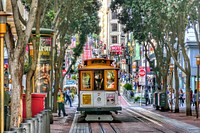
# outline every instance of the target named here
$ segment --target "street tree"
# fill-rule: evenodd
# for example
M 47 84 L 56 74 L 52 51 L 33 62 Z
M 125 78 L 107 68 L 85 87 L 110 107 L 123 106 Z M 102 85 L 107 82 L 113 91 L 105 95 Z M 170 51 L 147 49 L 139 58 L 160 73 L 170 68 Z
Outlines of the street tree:
M 133 38 L 142 44 L 145 52 L 145 56 L 150 65 L 155 73 L 156 79 L 156 81 L 158 85 L 158 90 L 159 92 L 162 86 L 162 91 L 166 93 L 167 89 L 167 78 L 169 67 L 170 58 L 169 49 L 167 45 L 165 45 L 164 26 L 163 20 L 164 14 L 162 14 L 162 11 L 164 6 L 160 1 L 156 1 L 152 2 L 148 0 L 132 1 L 125 1 L 115 0 L 111 5 L 111 9 L 116 11 L 122 8 L 121 12 L 118 13 L 118 17 L 121 23 L 125 25 L 125 29 L 123 30 L 133 32 Z M 147 54 L 148 48 L 151 48 L 149 47 L 153 48 L 155 54 L 157 65 L 155 66 L 150 60 Z M 166 104 L 165 110 L 169 110 L 168 104 Z M 166 100 L 167 102 L 167 97 Z
M 9 66 L 15 66 L 11 68 L 10 71 L 11 76 L 12 80 L 12 85 L 11 104 L 11 119 L 10 126 L 11 128 L 18 127 L 19 127 L 19 125 L 22 120 L 22 112 L 21 107 L 22 97 L 22 78 L 24 70 L 24 62 L 25 48 L 27 44 L 29 41 L 36 15 L 38 2 L 37 0 L 32 0 L 30 6 L 30 10 L 28 18 L 25 25 L 24 25 L 19 8 L 17 1 L 18 0 L 12 0 L 11 2 L 13 15 L 15 26 L 17 33 L 17 39 L 14 38 L 11 31 L 11 28 L 8 24 L 8 30 L 5 37 L 7 50 L 8 50 L 9 62 Z
M 185 0 L 183 1 L 170 1 L 168 4 L 166 12 L 167 16 L 166 23 L 167 21 L 166 28 L 168 30 L 167 39 L 166 39 L 168 43 L 166 44 L 169 46 L 171 53 L 171 55 L 174 61 L 176 67 L 178 67 L 182 72 L 186 74 L 186 115 L 188 116 L 192 115 L 191 107 L 190 92 L 191 91 L 190 84 L 191 78 L 190 80 L 191 74 L 191 70 L 190 61 L 189 57 L 185 48 L 185 41 L 184 43 L 185 35 L 185 30 L 188 24 L 188 18 L 187 20 L 188 14 L 189 9 L 190 11 L 189 5 L 189 1 Z M 181 54 L 183 57 L 184 66 L 183 64 L 182 66 L 180 61 L 179 63 L 178 54 Z M 178 73 L 176 69 L 176 80 L 178 81 Z M 176 103 L 176 106 L 175 111 L 177 110 L 178 112 L 178 103 Z M 174 45 L 175 43 L 176 47 L 175 49 Z M 178 92 L 178 88 L 175 89 L 177 89 L 177 94 Z M 178 86 L 178 82 L 177 85 L 176 87 Z
M 193 0 L 189 1 L 188 5 L 188 9 L 191 9 L 187 11 L 189 11 L 188 17 L 190 24 L 191 24 L 193 25 L 189 25 L 189 29 L 191 26 L 194 30 L 196 39 L 199 49 L 199 55 L 200 53 L 200 35 L 199 37 L 200 32 L 200 28 L 196 28 L 199 27 L 200 27 L 200 1 L 198 0 Z
M 29 53 L 28 55 L 28 63 L 29 64 L 25 65 L 25 69 L 24 73 L 26 74 L 26 98 L 26 110 L 25 108 L 26 114 L 26 118 L 31 118 L 32 116 L 32 100 L 31 93 L 35 93 L 32 91 L 34 90 L 33 87 L 34 87 L 32 83 L 36 68 L 36 66 L 38 59 L 38 55 L 40 40 L 40 30 L 41 24 L 43 20 L 46 9 L 49 3 L 49 0 L 41 0 L 39 1 L 38 2 L 38 6 L 36 17 L 35 26 L 34 24 L 35 30 L 35 35 L 32 35 L 29 42 L 28 47 L 29 52 L 30 53 L 30 44 L 34 45 L 33 46 L 33 58 L 32 56 L 31 58 Z M 30 1 L 24 1 L 24 7 L 25 5 L 27 9 L 29 12 L 30 6 Z M 26 64 L 26 62 L 24 63 Z M 33 31 L 32 32 L 33 34 Z
M 169 59 L 172 57 L 175 63 L 175 78 L 178 79 L 177 67 L 186 74 L 186 105 L 187 103 L 186 111 L 186 115 L 191 115 L 190 98 L 190 68 L 190 62 L 185 48 L 184 37 L 185 30 L 187 22 L 188 2 L 187 0 L 179 1 L 157 1 L 159 0 L 153 1 L 148 0 L 142 1 L 133 1 L 135 2 L 128 1 L 124 1 L 116 0 L 113 8 L 122 6 L 122 13 L 118 15 L 122 23 L 126 24 L 126 30 L 133 31 L 135 39 L 145 41 L 149 42 L 154 49 L 155 55 L 158 64 L 160 62 L 158 70 L 160 70 L 159 73 L 163 82 L 164 92 L 166 92 L 167 80 L 167 76 L 169 65 Z M 182 53 L 184 61 L 184 67 L 181 66 L 177 59 L 178 53 Z M 176 79 L 176 95 L 179 91 L 178 83 Z M 167 55 L 167 61 L 163 60 L 163 58 L 166 59 L 161 55 Z M 178 100 L 176 100 L 176 109 L 178 112 Z M 154 47 L 155 43 L 151 43 L 153 39 L 157 43 Z M 178 41 L 176 44 L 176 49 L 175 47 L 176 37 Z M 161 50 L 164 48 L 165 52 Z
M 83 47 L 86 41 L 87 35 L 94 32 L 98 32 L 99 31 L 98 22 L 98 17 L 97 12 L 99 8 L 99 2 L 95 0 L 87 0 L 83 2 L 83 1 L 79 0 L 75 1 L 69 0 L 67 1 L 55 1 L 54 6 L 55 4 L 55 11 L 50 10 L 52 11 L 49 12 L 49 16 L 53 16 L 48 18 L 53 20 L 51 24 L 50 24 L 52 27 L 54 31 L 56 31 L 54 40 L 60 40 L 56 43 L 60 45 L 54 45 L 55 47 L 55 51 L 53 65 L 54 70 L 55 74 L 54 89 L 54 95 L 53 112 L 57 112 L 57 96 L 58 88 L 63 86 L 63 79 L 66 74 L 70 71 L 73 64 L 75 64 L 77 57 L 79 57 L 82 52 Z M 73 36 L 77 34 L 79 37 L 79 44 L 77 44 L 76 48 L 73 49 L 73 53 L 72 62 L 69 67 L 65 75 L 62 75 L 62 68 L 63 60 L 65 56 L 66 52 L 66 50 L 70 44 L 71 38 Z

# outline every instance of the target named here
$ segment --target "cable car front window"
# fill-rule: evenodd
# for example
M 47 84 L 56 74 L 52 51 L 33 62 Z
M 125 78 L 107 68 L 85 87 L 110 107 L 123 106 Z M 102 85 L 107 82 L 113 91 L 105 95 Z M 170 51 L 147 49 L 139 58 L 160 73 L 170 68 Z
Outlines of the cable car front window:
M 101 71 L 94 71 L 94 90 L 104 90 L 104 78 L 102 77 L 104 77 L 103 73 L 104 75 L 103 70 L 99 70 Z

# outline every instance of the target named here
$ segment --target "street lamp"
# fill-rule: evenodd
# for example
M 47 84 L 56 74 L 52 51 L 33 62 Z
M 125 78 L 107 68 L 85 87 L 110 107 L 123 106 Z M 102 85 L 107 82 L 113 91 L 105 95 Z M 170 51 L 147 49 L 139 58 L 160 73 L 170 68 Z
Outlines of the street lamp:
M 173 68 L 174 68 L 173 64 L 170 64 L 170 68 L 168 69 L 170 69 L 171 79 L 171 97 L 170 95 L 171 101 L 171 113 L 173 111 L 172 108 L 172 99 L 173 89 L 172 84 L 173 86 Z
M 199 102 L 199 71 L 200 59 L 200 55 L 198 55 L 197 57 L 196 55 L 196 59 L 197 71 L 197 88 L 196 101 L 196 118 L 198 118 L 198 114 Z
M 0 91 L 1 89 L 0 99 L 1 103 L 0 101 L 0 114 L 1 118 L 0 123 L 0 132 L 2 133 L 4 130 L 4 36 L 6 32 L 6 26 L 7 20 L 7 16 L 11 16 L 11 14 L 6 13 L 2 11 L 0 11 Z

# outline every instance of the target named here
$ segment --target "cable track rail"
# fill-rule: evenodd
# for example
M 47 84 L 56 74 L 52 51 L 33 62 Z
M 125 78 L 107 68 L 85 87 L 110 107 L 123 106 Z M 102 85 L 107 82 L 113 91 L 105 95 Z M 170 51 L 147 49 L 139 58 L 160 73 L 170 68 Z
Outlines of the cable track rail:
M 75 114 L 75 116 L 72 126 L 70 130 L 70 133 L 120 133 L 119 129 L 117 127 L 114 123 L 104 122 L 98 122 L 94 121 L 92 122 L 88 122 L 83 120 L 79 120 L 82 119 L 80 114 Z
M 133 107 L 129 107 L 131 108 L 123 108 L 122 112 L 120 112 L 117 114 L 113 113 L 114 120 L 112 122 L 102 121 L 103 122 L 95 121 L 86 122 L 81 115 L 82 114 L 75 114 L 75 120 L 74 118 L 72 129 L 70 129 L 71 133 L 128 133 L 126 132 L 131 133 L 135 131 L 138 132 L 149 132 L 168 133 L 184 133 L 187 131 L 182 129 L 181 129 L 176 126 L 169 123 L 166 123 L 164 120 L 162 121 L 156 119 L 155 116 L 147 116 L 149 115 L 144 113 L 146 112 L 139 112 L 140 110 L 135 111 Z
M 181 129 L 180 128 L 173 125 L 169 123 L 163 122 L 151 117 L 146 115 L 142 113 L 129 108 L 128 108 L 123 109 L 128 111 L 126 112 L 131 115 L 134 114 L 136 114 L 132 117 L 134 117 L 143 123 L 151 128 L 152 128 L 160 132 L 164 133 L 168 132 L 172 133 L 170 132 L 179 133 L 183 133 L 186 131 Z M 145 120 L 146 118 L 146 121 L 142 120 L 143 119 L 137 117 L 136 115 L 137 115 L 144 118 Z
M 113 123 L 103 122 L 97 122 L 99 123 L 95 122 L 90 122 L 88 123 L 89 127 L 88 125 L 89 129 L 89 133 L 96 133 L 98 131 L 101 133 L 120 133 L 117 128 Z M 94 128 L 95 126 L 95 130 Z

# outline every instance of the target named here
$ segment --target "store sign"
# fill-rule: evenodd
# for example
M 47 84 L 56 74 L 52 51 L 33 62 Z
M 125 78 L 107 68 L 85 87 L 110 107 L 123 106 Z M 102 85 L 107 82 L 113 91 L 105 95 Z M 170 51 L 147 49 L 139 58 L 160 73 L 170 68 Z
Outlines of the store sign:
M 111 46 L 110 48 L 110 52 L 114 53 L 115 54 L 122 54 L 122 47 L 120 46 Z

